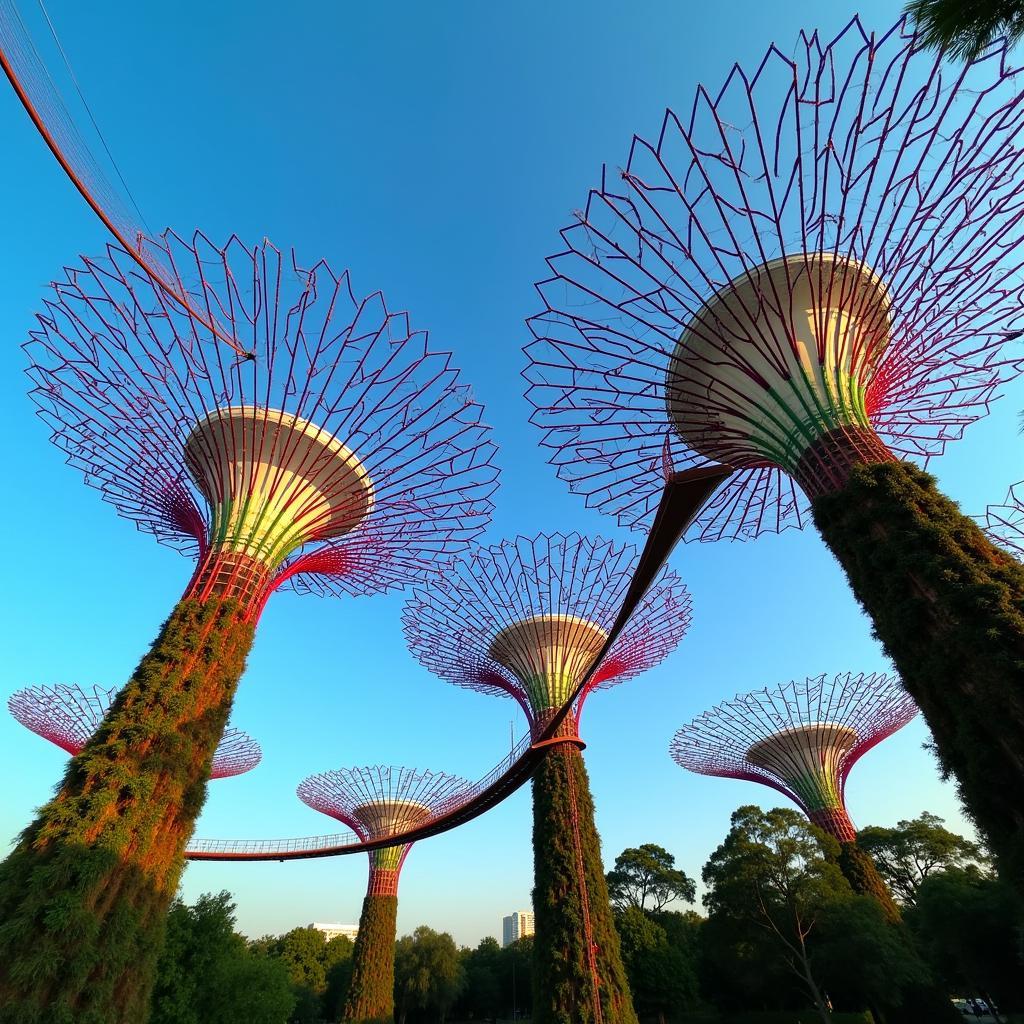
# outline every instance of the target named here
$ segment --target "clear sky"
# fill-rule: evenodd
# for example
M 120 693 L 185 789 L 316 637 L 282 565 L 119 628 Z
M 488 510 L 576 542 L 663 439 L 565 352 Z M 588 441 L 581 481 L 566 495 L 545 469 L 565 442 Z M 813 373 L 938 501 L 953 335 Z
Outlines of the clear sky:
M 835 32 L 855 10 L 845 2 L 619 2 L 275 3 L 80 4 L 51 0 L 50 12 L 104 134 L 151 227 L 260 239 L 352 269 L 357 290 L 383 289 L 391 308 L 407 308 L 438 346 L 451 347 L 496 431 L 504 477 L 488 540 L 527 531 L 578 530 L 626 538 L 613 520 L 586 510 L 545 464 L 520 383 L 526 316 L 539 306 L 532 288 L 568 219 L 607 163 L 624 163 L 631 134 L 656 131 L 665 105 L 688 107 L 697 83 L 720 84 L 732 61 L 756 62 L 771 41 L 790 53 L 801 27 Z M 44 148 L 10 89 L 0 88 L 0 325 L 0 429 L 7 442 L 2 696 L 31 683 L 125 681 L 188 580 L 190 564 L 123 521 L 65 465 L 27 401 L 21 350 L 47 283 L 80 254 L 100 252 L 106 236 Z M 889 668 L 836 565 L 814 532 L 791 532 L 745 544 L 687 545 L 672 557 L 694 593 L 694 626 L 677 652 L 655 671 L 590 700 L 582 722 L 606 862 L 630 844 L 661 843 L 696 877 L 739 803 L 779 803 L 770 789 L 684 773 L 666 754 L 674 728 L 733 693 L 825 671 Z M 212 783 L 197 835 L 212 837 L 288 836 L 335 831 L 334 822 L 301 805 L 293 791 L 304 775 L 344 765 L 393 762 L 480 777 L 524 728 L 516 705 L 444 685 L 418 666 L 404 648 L 399 623 L 402 597 L 322 601 L 285 592 L 269 602 L 236 704 L 234 722 L 261 740 L 266 759 L 251 775 Z M 525 789 L 480 820 L 416 847 L 403 870 L 399 929 L 426 923 L 470 944 L 500 931 L 500 916 L 530 905 L 530 795 Z M 366 857 L 291 863 L 191 865 L 182 882 L 185 898 L 226 887 L 237 896 L 240 927 L 252 936 L 314 921 L 356 921 L 366 879 Z M 855 822 L 885 824 L 929 810 L 966 829 L 953 789 L 939 781 L 918 721 L 867 755 L 853 772 L 847 793 Z M 979 512 L 1024 474 L 1015 412 L 1024 406 L 1021 382 L 932 469 L 967 512 Z M 60 777 L 65 755 L 2 714 L 0 718 L 0 840 L 13 838 Z M 888 28 L 900 5 L 873 0 L 860 7 L 866 22 Z

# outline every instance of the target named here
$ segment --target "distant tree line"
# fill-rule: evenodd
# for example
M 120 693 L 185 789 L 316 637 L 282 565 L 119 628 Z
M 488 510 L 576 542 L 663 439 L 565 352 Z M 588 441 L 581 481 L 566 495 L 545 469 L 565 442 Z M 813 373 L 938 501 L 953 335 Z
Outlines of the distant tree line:
M 997 878 L 984 849 L 945 828 L 942 820 L 928 813 L 890 828 L 868 827 L 858 836 L 902 906 L 905 925 L 895 930 L 874 900 L 854 894 L 836 864 L 837 844 L 795 811 L 744 806 L 733 814 L 729 833 L 703 868 L 705 916 L 672 907 L 694 903 L 697 888 L 665 849 L 651 843 L 622 851 L 606 878 L 636 1010 L 642 1022 L 794 1024 L 816 1020 L 829 1024 L 874 1020 L 879 1024 L 926 1023 L 925 1010 L 906 1003 L 915 985 L 935 984 L 951 995 L 983 998 L 1006 1015 L 1024 1011 L 1024 914 L 1011 889 Z M 152 1024 L 312 1024 L 340 1021 L 351 971 L 352 941 L 305 927 L 247 942 L 234 931 L 234 907 L 228 893 L 203 896 L 191 907 L 178 902 L 171 911 L 167 946 L 160 962 Z M 423 926 L 396 941 L 395 1024 L 528 1019 L 532 1011 L 532 938 L 502 948 L 489 936 L 472 948 L 458 948 L 451 935 Z

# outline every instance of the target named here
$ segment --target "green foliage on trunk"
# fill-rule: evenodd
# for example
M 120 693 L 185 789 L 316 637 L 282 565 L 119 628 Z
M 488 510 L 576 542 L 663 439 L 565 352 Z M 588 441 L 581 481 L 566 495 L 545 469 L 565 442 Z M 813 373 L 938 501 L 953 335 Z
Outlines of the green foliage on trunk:
M 872 858 L 860 848 L 856 842 L 841 843 L 838 862 L 841 871 L 855 893 L 872 898 L 878 903 L 889 922 L 895 924 L 901 920 L 901 914 L 888 887 L 879 872 Z
M 856 466 L 845 489 L 814 501 L 814 516 L 820 532 L 845 570 L 853 590 L 873 622 L 874 629 L 928 723 L 944 770 L 957 778 L 964 803 L 998 857 L 1002 876 L 1024 895 L 1024 675 L 1024 567 L 987 539 L 974 522 L 937 491 L 933 478 L 905 462 Z
M 587 774 L 578 748 L 564 744 L 549 751 L 533 779 L 535 885 L 533 902 L 535 914 L 534 999 L 534 1024 L 589 1024 L 594 1021 L 592 976 L 586 944 L 583 905 L 573 821 L 571 792 L 575 791 L 578 827 L 599 987 L 603 1024 L 637 1024 L 609 901 Z
M 352 973 L 343 1020 L 362 1024 L 392 1022 L 394 1013 L 394 978 L 397 896 L 369 894 L 364 899 L 353 955 Z
M 234 602 L 180 602 L 88 744 L 69 764 L 58 792 L 42 809 L 0 869 L 0 1021 L 21 1024 L 145 1024 L 156 964 L 163 943 L 167 913 L 183 867 L 183 852 L 203 803 L 214 752 L 222 734 L 253 637 L 253 625 L 241 621 Z

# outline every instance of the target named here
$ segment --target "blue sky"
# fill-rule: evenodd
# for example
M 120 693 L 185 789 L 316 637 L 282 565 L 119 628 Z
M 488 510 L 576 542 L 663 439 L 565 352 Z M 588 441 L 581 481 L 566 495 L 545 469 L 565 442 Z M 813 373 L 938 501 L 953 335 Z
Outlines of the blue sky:
M 801 27 L 837 31 L 854 10 L 843 3 L 665 2 L 371 4 L 75 4 L 53 0 L 49 8 L 95 114 L 151 227 L 272 241 L 352 269 L 357 290 L 380 290 L 456 355 L 500 442 L 503 482 L 488 539 L 547 530 L 579 530 L 627 539 L 613 521 L 585 509 L 545 465 L 518 378 L 536 281 L 564 223 L 599 177 L 601 163 L 623 163 L 632 133 L 656 131 L 665 105 L 688 106 L 697 83 L 719 84 L 732 61 L 756 62 L 772 40 L 789 53 Z M 190 564 L 122 521 L 63 464 L 27 399 L 21 350 L 48 281 L 79 254 L 99 252 L 105 233 L 54 163 L 10 90 L 0 88 L 2 269 L 0 276 L 0 426 L 7 443 L 3 696 L 29 683 L 124 681 L 189 579 Z M 675 727 L 732 693 L 824 671 L 888 668 L 834 561 L 814 533 L 790 533 L 745 544 L 688 545 L 672 558 L 694 593 L 694 626 L 678 651 L 655 671 L 590 700 L 582 723 L 607 863 L 625 846 L 659 842 L 694 876 L 724 834 L 731 810 L 744 802 L 778 803 L 769 789 L 689 775 L 672 764 L 666 749 Z M 324 601 L 285 593 L 270 601 L 236 703 L 234 722 L 262 741 L 265 763 L 248 776 L 213 783 L 197 834 L 210 837 L 287 836 L 334 831 L 334 823 L 299 803 L 293 789 L 304 775 L 348 764 L 392 762 L 480 777 L 508 749 L 510 721 L 523 731 L 517 706 L 444 685 L 418 666 L 404 648 L 399 625 L 402 597 Z M 425 922 L 467 944 L 500 931 L 500 916 L 528 906 L 531 878 L 529 793 L 525 789 L 480 820 L 417 846 L 405 866 L 398 918 L 403 931 Z M 240 927 L 252 936 L 318 920 L 356 921 L 365 883 L 366 859 L 361 856 L 298 863 L 192 865 L 183 879 L 185 897 L 225 887 L 237 895 Z M 966 829 L 952 787 L 939 782 L 918 721 L 865 757 L 852 774 L 847 793 L 855 822 L 887 824 L 927 809 Z M 967 512 L 980 511 L 1023 474 L 1016 411 L 1024 406 L 1021 382 L 932 469 Z M 14 837 L 60 776 L 64 756 L 0 713 L 0 840 Z M 859 8 L 867 23 L 887 28 L 899 5 L 875 1 Z

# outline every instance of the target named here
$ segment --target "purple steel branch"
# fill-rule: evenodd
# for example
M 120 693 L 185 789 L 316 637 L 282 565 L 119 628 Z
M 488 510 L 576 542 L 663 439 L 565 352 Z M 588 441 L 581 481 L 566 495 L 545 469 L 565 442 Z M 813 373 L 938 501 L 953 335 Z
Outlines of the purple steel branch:
M 746 780 L 765 784 L 792 799 L 817 823 L 845 842 L 856 837 L 844 806 L 845 782 L 852 767 L 868 750 L 910 722 L 918 710 L 897 677 L 880 673 L 855 675 L 848 673 L 831 677 L 824 675 L 738 696 L 707 711 L 676 733 L 669 751 L 678 765 L 699 774 Z
M 527 394 L 559 475 L 590 504 L 639 529 L 649 527 L 668 473 L 714 460 L 738 470 L 696 520 L 693 537 L 749 537 L 806 523 L 808 503 L 786 463 L 823 409 L 795 402 L 789 385 L 824 396 L 862 424 L 882 452 L 926 463 L 983 413 L 1001 382 L 1021 368 L 1000 350 L 1024 328 L 1024 146 L 1024 89 L 1001 44 L 968 66 L 950 66 L 922 48 L 903 20 L 881 35 L 870 34 L 855 17 L 832 41 L 802 33 L 791 58 L 774 45 L 751 71 L 736 65 L 717 92 L 700 87 L 689 110 L 668 113 L 654 141 L 634 137 L 625 169 L 605 172 L 574 224 L 562 230 L 564 249 L 548 259 L 551 275 L 537 286 L 547 308 L 531 319 Z M 779 454 L 767 458 L 748 436 L 764 428 L 784 435 Z M 796 292 L 802 281 L 830 298 L 806 310 Z M 764 408 L 780 402 L 792 422 L 774 423 Z M 834 305 L 849 320 L 821 321 Z M 711 366 L 719 379 L 715 388 L 704 387 Z M 780 323 L 773 333 L 763 326 L 773 315 Z
M 224 523 L 216 519 L 214 504 L 237 509 L 261 485 L 282 503 L 282 522 L 304 521 L 309 531 L 298 548 L 274 564 L 261 596 L 282 585 L 302 591 L 359 594 L 388 591 L 422 578 L 452 553 L 464 548 L 489 521 L 496 478 L 490 434 L 448 354 L 430 350 L 425 333 L 411 330 L 407 314 L 388 312 L 380 292 L 358 298 L 347 273 L 336 274 L 322 261 L 306 269 L 265 242 L 250 248 L 235 238 L 219 248 L 198 232 L 190 242 L 172 233 L 150 242 L 173 269 L 179 286 L 227 327 L 245 351 L 238 359 L 146 276 L 124 252 L 110 245 L 106 257 L 66 271 L 25 347 L 32 361 L 33 398 L 68 461 L 123 515 L 161 541 L 202 559 L 223 539 Z M 296 473 L 320 474 L 316 488 L 295 505 L 284 469 L 255 464 L 244 428 Z M 239 466 L 237 479 L 225 481 L 215 475 L 219 460 Z M 196 469 L 212 468 L 201 493 Z M 365 485 L 363 494 L 351 494 L 353 476 Z M 311 503 L 322 498 L 334 519 Z
M 993 542 L 1014 553 L 1018 559 L 1024 559 L 1024 480 L 1010 487 L 1004 504 L 988 506 L 983 523 L 983 528 Z
M 53 686 L 33 686 L 15 692 L 8 700 L 9 711 L 19 723 L 73 755 L 80 752 L 101 723 L 118 691 L 116 687 L 106 689 L 97 685 L 87 689 L 79 685 L 57 684 Z M 235 776 L 252 770 L 261 762 L 262 754 L 259 744 L 244 731 L 229 726 L 225 730 L 214 754 L 210 777 L 214 779 Z

